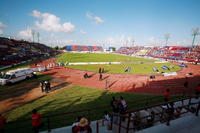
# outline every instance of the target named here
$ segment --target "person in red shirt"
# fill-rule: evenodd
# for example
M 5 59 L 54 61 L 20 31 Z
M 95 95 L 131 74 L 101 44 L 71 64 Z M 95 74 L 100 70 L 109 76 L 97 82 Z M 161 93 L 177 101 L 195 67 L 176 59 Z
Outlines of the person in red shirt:
M 41 114 L 37 113 L 37 110 L 35 109 L 32 110 L 32 115 L 31 116 L 33 129 L 34 133 L 39 133 L 39 129 L 41 128 L 42 124 L 41 120 L 40 120 L 42 116 Z
M 0 133 L 4 133 L 4 124 L 5 124 L 7 119 L 0 114 Z
M 164 95 L 165 95 L 165 100 L 164 98 L 165 102 L 168 102 L 170 97 L 169 91 L 171 90 L 167 89 L 166 90 L 166 91 Z
M 92 133 L 92 130 L 88 123 L 87 119 L 83 117 L 84 118 L 81 118 L 78 124 L 79 125 L 75 127 L 73 131 L 73 133 L 83 133 L 81 132 L 86 133 Z

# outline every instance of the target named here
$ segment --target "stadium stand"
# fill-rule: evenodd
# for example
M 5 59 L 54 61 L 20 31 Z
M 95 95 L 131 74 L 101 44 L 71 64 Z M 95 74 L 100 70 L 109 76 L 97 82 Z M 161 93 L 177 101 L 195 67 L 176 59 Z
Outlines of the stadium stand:
M 146 56 L 157 58 L 167 59 L 174 60 L 179 60 L 191 62 L 200 62 L 200 45 L 193 47 L 186 47 L 176 46 L 172 46 L 156 47 L 158 46 L 152 47 L 141 46 L 127 47 L 121 47 L 118 51 L 117 49 L 116 53 L 128 55 Z
M 103 48 L 100 46 L 87 46 L 73 45 L 67 45 L 66 47 L 66 51 L 80 51 L 78 52 L 87 51 L 91 51 L 89 52 L 98 51 L 103 51 Z
M 12 65 L 16 63 L 21 63 L 19 62 L 26 61 L 31 59 L 33 60 L 38 58 L 39 57 L 45 57 L 52 56 L 57 54 L 57 52 L 49 47 L 43 44 L 29 42 L 21 40 L 17 40 L 5 38 L 0 37 L 0 67 L 2 67 L 8 65 Z

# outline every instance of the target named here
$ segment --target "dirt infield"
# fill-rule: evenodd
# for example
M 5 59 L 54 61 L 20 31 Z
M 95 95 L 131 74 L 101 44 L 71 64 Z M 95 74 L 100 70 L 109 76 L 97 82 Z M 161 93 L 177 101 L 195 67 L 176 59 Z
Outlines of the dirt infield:
M 93 72 L 88 72 L 88 75 L 92 77 L 85 79 L 84 80 L 83 76 L 86 71 L 77 70 L 64 67 L 54 67 L 43 73 L 49 75 L 58 79 L 61 79 L 68 83 L 73 84 L 90 87 L 102 89 L 106 89 L 106 78 L 110 77 L 109 78 L 109 90 L 113 90 L 122 92 L 126 92 L 152 94 L 163 94 L 166 88 L 170 88 L 171 95 L 172 94 L 180 94 L 185 93 L 189 94 L 194 93 L 194 90 L 199 82 L 200 82 L 200 66 L 198 65 L 186 64 L 189 66 L 186 68 L 184 68 L 178 72 L 177 71 L 178 76 L 173 76 L 165 77 L 160 74 L 153 75 L 155 75 L 155 79 L 149 79 L 150 75 L 146 74 L 147 75 L 120 74 L 111 74 L 107 73 L 103 74 L 103 80 L 99 81 L 99 73 Z M 189 78 L 189 84 L 188 88 L 184 88 L 183 83 L 184 85 L 184 80 L 186 76 Z M 49 63 L 53 63 L 57 59 L 50 59 L 41 63 L 41 64 L 46 65 Z M 188 73 L 193 73 L 192 75 L 188 75 Z

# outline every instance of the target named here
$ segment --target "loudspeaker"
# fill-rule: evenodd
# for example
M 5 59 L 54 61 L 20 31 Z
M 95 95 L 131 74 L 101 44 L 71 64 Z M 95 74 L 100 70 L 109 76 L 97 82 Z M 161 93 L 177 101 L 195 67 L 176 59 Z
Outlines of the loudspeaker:
M 150 79 L 155 79 L 155 77 L 156 76 L 152 75 L 151 74 Z

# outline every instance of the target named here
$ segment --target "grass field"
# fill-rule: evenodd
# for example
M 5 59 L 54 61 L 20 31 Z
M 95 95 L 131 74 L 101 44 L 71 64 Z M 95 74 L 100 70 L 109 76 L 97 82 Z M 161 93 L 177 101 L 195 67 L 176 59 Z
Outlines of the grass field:
M 139 58 L 128 56 L 114 54 L 98 53 L 66 53 L 62 55 L 57 59 L 57 62 L 64 62 L 62 63 L 70 62 L 74 62 L 72 63 L 79 62 L 111 62 L 130 61 L 143 61 L 144 63 L 128 63 L 120 64 L 102 65 L 69 65 L 66 67 L 83 70 L 90 71 L 98 72 L 99 67 L 103 67 L 105 71 L 105 72 L 112 73 L 120 73 L 139 74 L 153 74 L 157 72 L 153 72 L 152 68 L 155 67 L 157 67 L 160 73 L 161 72 L 174 72 L 180 70 L 181 68 L 175 65 L 175 68 L 170 70 L 164 70 L 161 68 L 164 64 L 165 65 L 169 67 L 172 64 L 168 63 L 145 63 L 146 62 L 150 62 L 155 61 L 155 60 L 140 58 Z M 129 72 L 124 72 L 127 66 L 129 66 L 131 67 L 131 71 Z
M 153 74 L 157 73 L 152 70 L 153 67 L 157 67 L 160 73 L 161 72 L 173 72 L 177 71 L 181 69 L 179 66 L 175 65 L 174 64 L 174 69 L 167 70 L 163 70 L 161 67 L 164 65 L 169 67 L 172 64 L 168 63 L 149 63 L 141 64 L 137 63 L 133 64 L 134 63 L 130 64 L 119 64 L 103 65 L 68 65 L 67 67 L 75 69 L 79 69 L 82 70 L 98 72 L 98 69 L 103 67 L 105 72 L 111 73 L 115 73 L 136 74 Z M 129 66 L 131 67 L 131 71 L 129 72 L 125 72 L 126 67 L 127 67 Z
M 155 61 L 155 60 L 139 58 L 128 56 L 114 54 L 98 53 L 66 53 L 62 55 L 57 59 L 57 62 L 64 62 L 62 63 L 71 62 L 112 62 L 116 61 L 114 62 L 125 61 Z
M 155 96 L 155 95 L 136 94 L 116 92 L 114 91 L 103 90 L 72 85 L 67 88 L 51 94 L 47 96 L 43 97 L 32 102 L 26 104 L 13 110 L 7 114 L 8 121 L 18 120 L 28 118 L 30 118 L 31 113 L 32 109 L 37 108 L 42 115 L 51 115 L 59 113 L 68 112 L 72 112 L 71 114 L 54 117 L 50 119 L 52 128 L 60 127 L 68 125 L 71 125 L 77 116 L 87 116 L 89 112 L 91 119 L 92 120 L 101 119 L 105 110 L 111 111 L 111 108 L 109 107 L 112 96 L 114 96 L 118 99 L 122 95 L 126 100 L 128 104 L 129 109 L 135 109 L 141 107 L 147 106 L 145 100 L 144 102 L 144 98 L 149 98 L 149 99 Z M 31 126 L 31 122 L 27 122 L 23 123 L 17 123 L 17 126 L 25 126 L 25 128 L 23 129 L 13 129 L 10 127 L 16 127 L 16 123 L 14 124 L 9 124 L 8 123 L 7 128 L 11 128 L 8 130 L 15 130 L 15 132 L 28 132 L 29 129 L 30 131 Z M 94 110 L 95 111 L 87 111 L 80 113 L 75 113 L 76 110 L 80 110 L 93 108 L 100 107 L 101 106 L 102 108 Z M 155 100 L 150 102 L 150 104 L 154 104 L 163 102 L 163 97 L 160 97 Z M 172 96 L 172 99 L 180 98 L 181 97 L 176 96 Z M 132 102 L 130 101 L 135 101 L 133 100 L 139 100 L 136 102 Z M 44 123 L 47 119 L 43 119 Z M 48 128 L 46 127 L 45 126 L 44 130 Z

